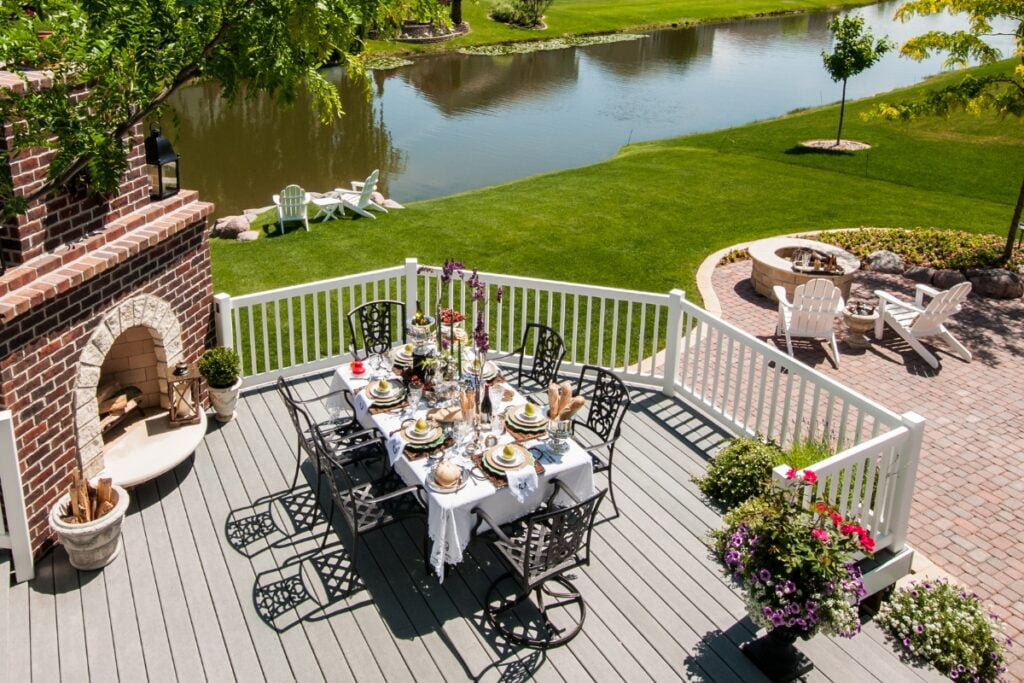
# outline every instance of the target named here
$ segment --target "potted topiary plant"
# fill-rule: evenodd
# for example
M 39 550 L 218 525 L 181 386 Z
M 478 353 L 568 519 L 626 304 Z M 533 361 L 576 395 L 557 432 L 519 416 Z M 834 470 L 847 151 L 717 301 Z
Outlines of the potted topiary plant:
M 235 416 L 235 410 L 241 386 L 240 370 L 240 360 L 237 354 L 233 349 L 225 347 L 215 347 L 207 350 L 200 359 L 198 364 L 199 372 L 207 381 L 211 404 L 215 412 L 216 419 L 220 422 L 230 422 Z
M 122 487 L 113 485 L 110 478 L 101 478 L 95 487 L 89 485 L 77 469 L 68 492 L 64 494 L 52 508 L 49 518 L 50 526 L 67 552 L 71 566 L 81 570 L 94 570 L 107 566 L 118 554 L 121 547 L 121 525 L 129 504 L 128 494 Z

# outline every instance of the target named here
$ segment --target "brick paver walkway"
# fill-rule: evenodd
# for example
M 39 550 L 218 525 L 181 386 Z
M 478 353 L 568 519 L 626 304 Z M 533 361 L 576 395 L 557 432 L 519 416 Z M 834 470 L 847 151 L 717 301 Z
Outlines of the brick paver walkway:
M 1009 636 L 1024 642 L 1024 545 L 1020 531 L 1024 518 L 1024 301 L 998 301 L 973 297 L 946 327 L 974 353 L 974 362 L 966 363 L 949 353 L 940 341 L 926 345 L 938 351 L 941 367 L 934 371 L 889 329 L 883 342 L 874 341 L 868 351 L 855 351 L 839 341 L 841 368 L 834 369 L 819 341 L 793 340 L 796 357 L 897 412 L 914 411 L 928 419 L 910 526 L 910 543 L 943 570 L 984 595 L 1007 622 Z M 785 350 L 785 339 L 773 338 L 777 305 L 752 291 L 749 260 L 715 268 L 712 280 L 725 319 Z M 886 289 L 912 298 L 914 283 L 899 276 L 859 272 L 851 296 L 873 300 L 874 289 Z M 1017 643 L 1011 651 L 1011 675 L 1024 681 L 1024 653 Z M 845 333 L 840 315 L 836 325 L 840 340 Z

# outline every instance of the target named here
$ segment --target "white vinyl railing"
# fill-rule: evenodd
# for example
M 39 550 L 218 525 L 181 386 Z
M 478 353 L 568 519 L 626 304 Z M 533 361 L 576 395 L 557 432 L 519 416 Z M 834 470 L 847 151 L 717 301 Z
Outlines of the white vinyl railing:
M 12 413 L 3 409 L 0 413 L 0 548 L 10 549 L 18 582 L 30 580 L 34 577 L 34 566 L 22 482 L 17 453 Z
M 487 290 L 484 318 L 496 355 L 519 347 L 526 324 L 537 321 L 558 331 L 568 348 L 562 370 L 570 373 L 590 364 L 614 369 L 625 381 L 680 397 L 735 434 L 768 438 L 785 447 L 807 440 L 826 442 L 835 455 L 815 466 L 823 489 L 876 535 L 877 548 L 904 549 L 924 420 L 913 413 L 898 415 L 686 300 L 682 290 L 659 294 L 489 273 L 478 273 Z M 408 259 L 402 266 L 238 297 L 215 296 L 218 343 L 235 347 L 243 361 L 244 386 L 266 383 L 280 375 L 295 375 L 341 364 L 348 356 L 347 312 L 363 302 L 383 298 L 405 301 L 409 316 L 418 305 L 428 314 L 437 308 L 440 268 Z M 454 279 L 444 295 L 444 305 L 466 313 L 469 334 L 479 308 L 464 274 Z

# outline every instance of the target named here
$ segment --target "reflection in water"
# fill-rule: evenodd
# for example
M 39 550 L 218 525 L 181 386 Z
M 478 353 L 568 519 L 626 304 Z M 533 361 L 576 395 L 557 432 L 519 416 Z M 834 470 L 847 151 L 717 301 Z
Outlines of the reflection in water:
M 176 144 L 183 156 L 184 186 L 201 190 L 202 198 L 218 203 L 218 215 L 237 212 L 241 209 L 269 204 L 271 196 L 290 183 L 299 184 L 308 190 L 323 191 L 342 186 L 347 188 L 351 180 L 365 178 L 375 167 L 382 170 L 383 191 L 387 192 L 387 180 L 390 174 L 400 174 L 403 169 L 403 154 L 394 147 L 378 102 L 365 96 L 365 91 L 352 85 L 340 68 L 330 69 L 329 78 L 340 88 L 345 115 L 340 122 L 321 124 L 307 94 L 301 94 L 293 108 L 282 108 L 268 98 L 241 99 L 231 106 L 218 96 L 219 88 L 209 84 L 181 90 L 173 99 L 174 116 L 169 117 L 165 132 Z
M 329 74 L 340 87 L 346 115 L 339 121 L 321 126 L 305 98 L 286 111 L 264 97 L 226 107 L 212 86 L 197 86 L 178 93 L 172 102 L 180 125 L 166 130 L 182 155 L 185 184 L 218 204 L 218 216 L 270 203 L 270 195 L 293 181 L 312 191 L 328 190 L 380 168 L 385 192 L 402 202 L 453 193 L 553 170 L 590 164 L 608 157 L 628 141 L 649 140 L 732 126 L 839 99 L 839 90 L 822 68 L 820 53 L 831 45 L 827 25 L 834 11 L 653 32 L 642 40 L 501 57 L 451 54 L 420 59 L 413 66 L 372 74 L 373 100 L 335 68 Z M 850 81 L 848 94 L 851 100 L 908 84 L 941 70 L 941 58 L 919 63 L 888 54 L 878 65 Z M 961 20 L 943 15 L 915 19 L 905 24 L 891 20 L 897 1 L 857 9 L 877 36 L 887 34 L 898 42 L 929 30 L 950 30 L 962 26 Z M 1012 38 L 1006 37 L 999 47 L 1009 49 Z

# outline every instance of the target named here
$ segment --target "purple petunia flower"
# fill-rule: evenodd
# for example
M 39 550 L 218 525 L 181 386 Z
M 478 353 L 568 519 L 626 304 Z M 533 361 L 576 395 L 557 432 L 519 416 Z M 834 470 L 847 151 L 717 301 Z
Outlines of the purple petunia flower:
M 920 634 L 924 632 L 925 628 L 922 624 L 919 623 L 914 626 L 914 629 L 915 633 Z
M 761 581 L 766 582 L 771 579 L 771 575 L 770 571 L 763 567 L 759 572 L 759 577 Z
M 904 647 L 909 648 L 910 648 L 912 643 L 911 639 L 908 637 L 903 639 L 902 643 Z
M 771 619 L 773 626 L 779 627 L 785 625 L 785 619 L 783 615 L 777 612 L 772 615 Z
M 796 588 L 795 583 L 791 580 L 787 580 L 783 585 L 783 592 L 788 595 L 795 592 Z

